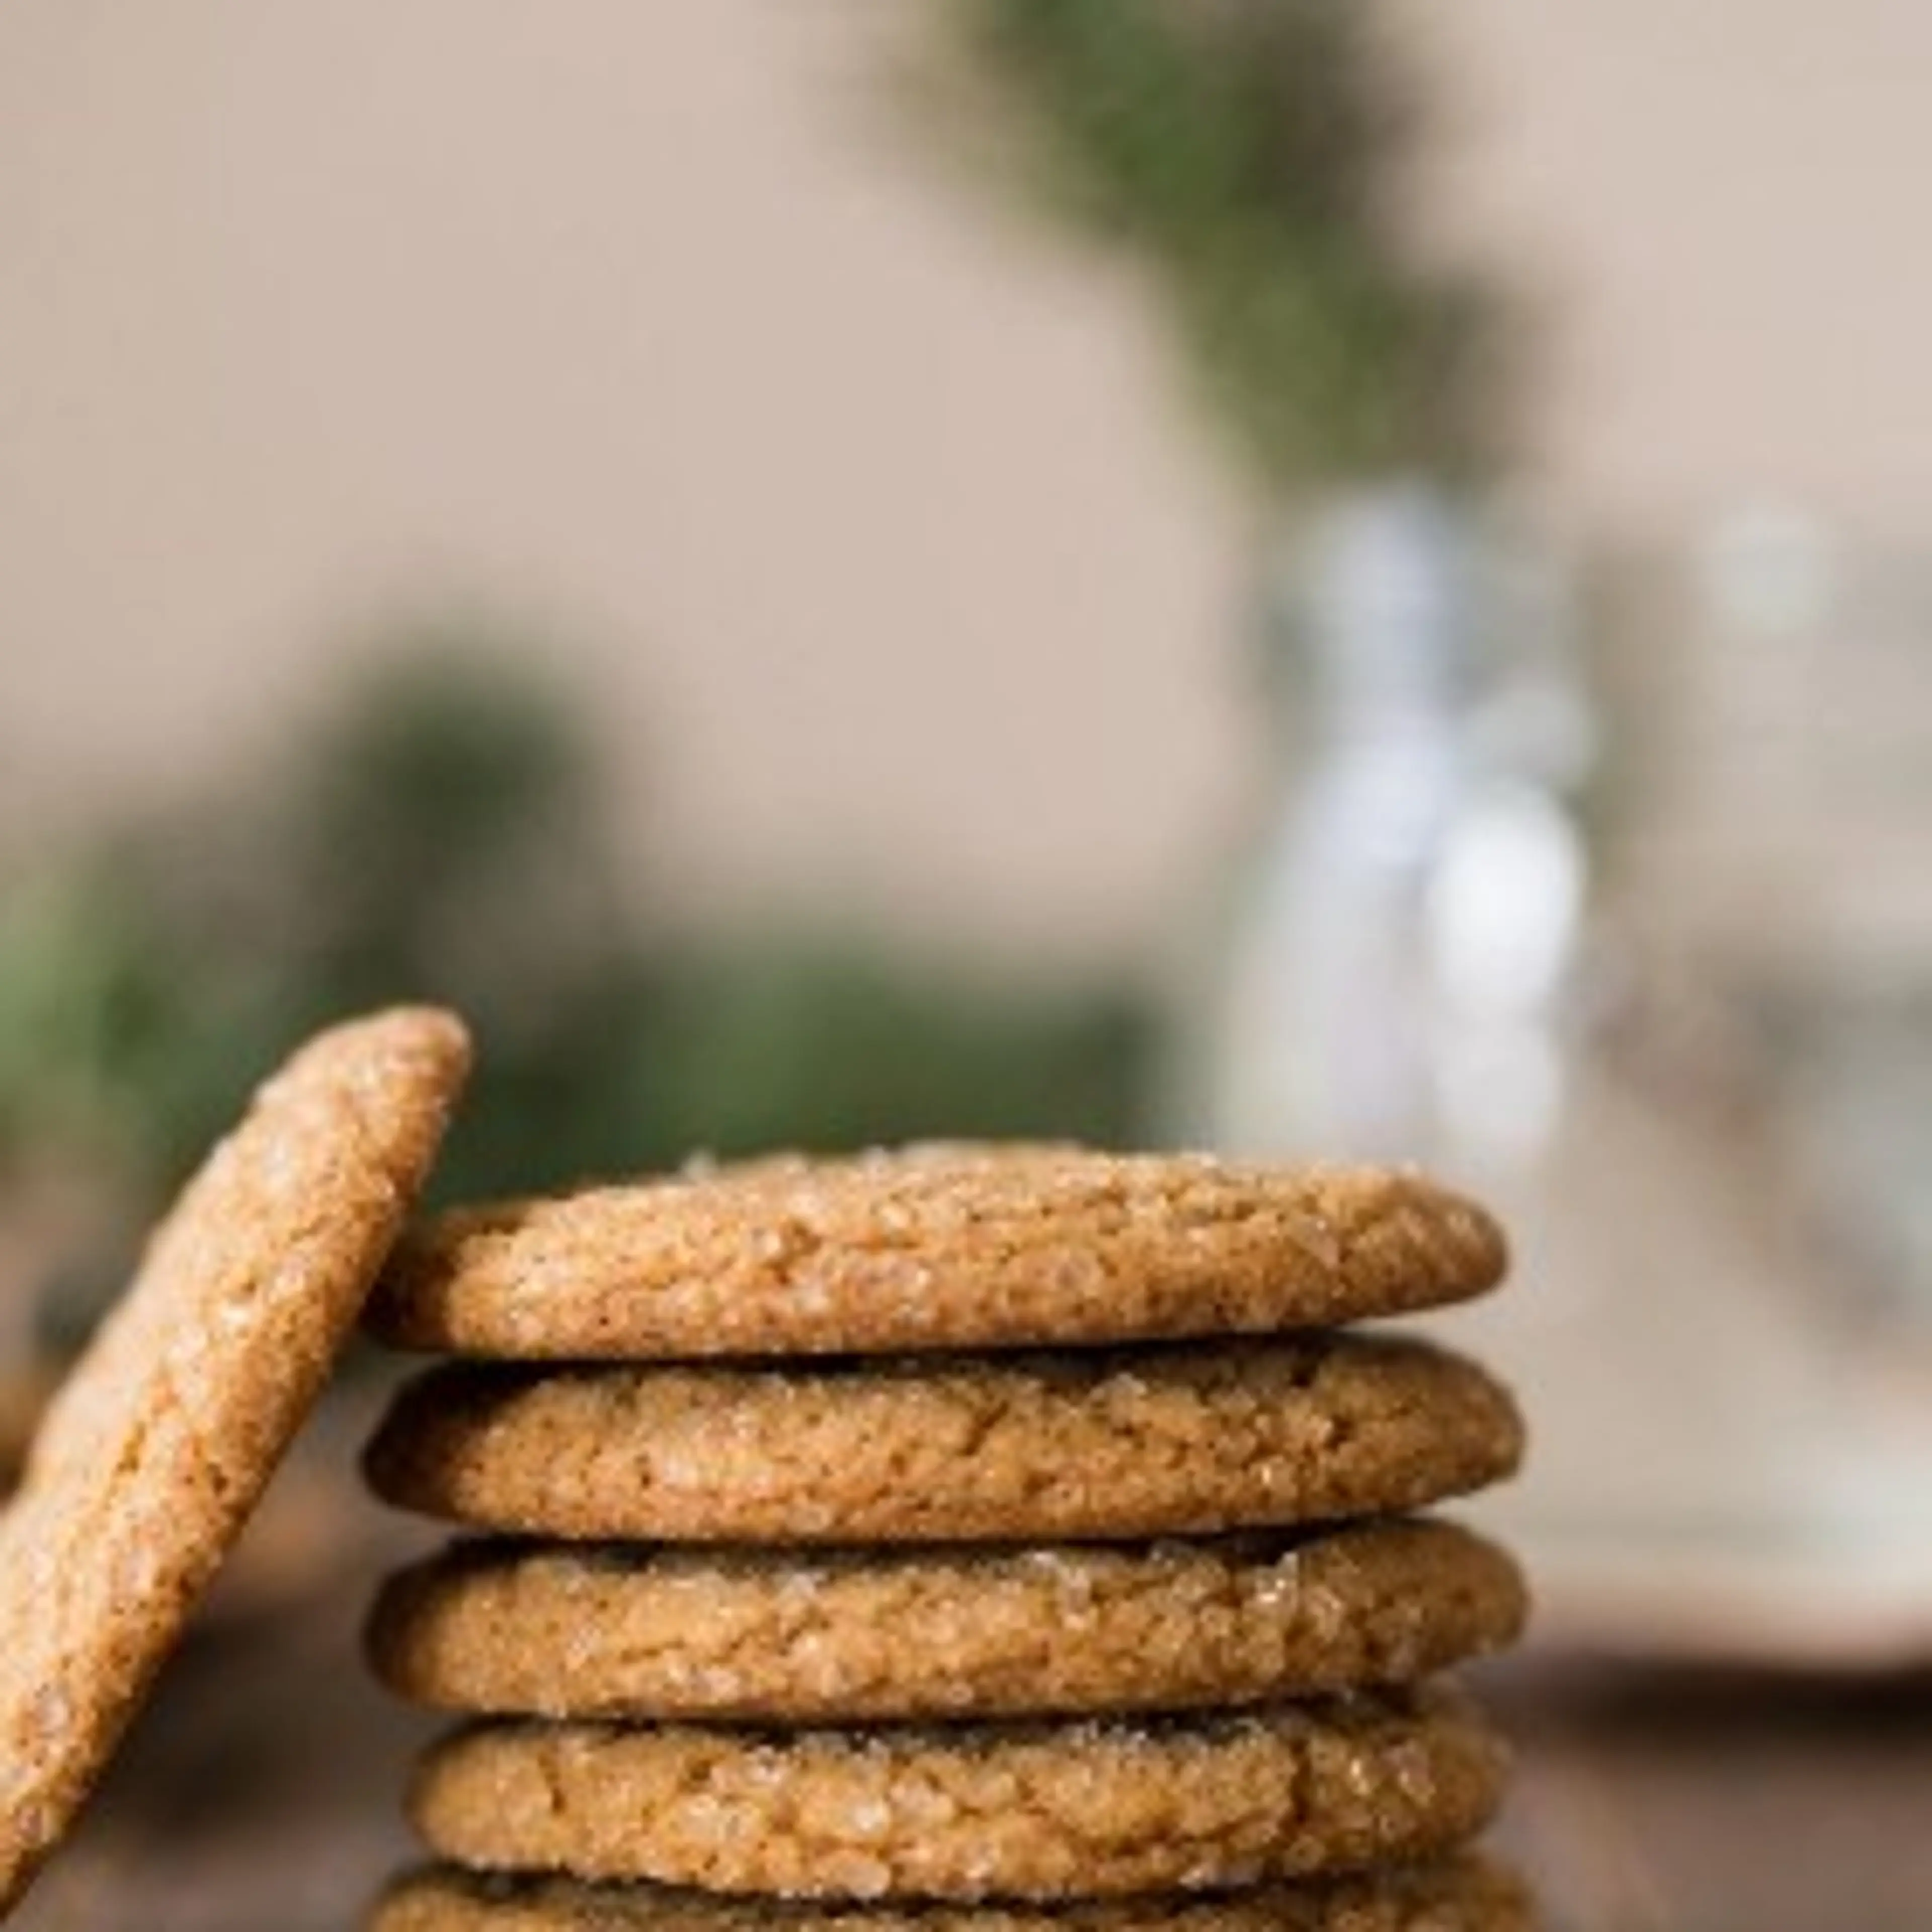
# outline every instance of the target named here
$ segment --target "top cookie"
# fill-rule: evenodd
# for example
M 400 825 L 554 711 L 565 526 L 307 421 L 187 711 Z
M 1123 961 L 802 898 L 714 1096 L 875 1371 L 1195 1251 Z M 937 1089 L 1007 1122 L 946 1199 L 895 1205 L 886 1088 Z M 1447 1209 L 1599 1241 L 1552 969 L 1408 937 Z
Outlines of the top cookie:
M 989 1144 L 916 1147 L 820 1162 L 781 1158 L 698 1174 L 460 1210 L 405 1237 L 370 1302 L 370 1324 L 382 1338 L 404 1346 L 521 1359 L 649 1359 L 1059 1346 L 1274 1331 L 1404 1312 L 1473 1296 L 1498 1281 L 1507 1258 L 1502 1232 L 1481 1208 L 1415 1174 L 1362 1167 L 1262 1168 L 1198 1156 L 1109 1154 L 1073 1148 Z
M 18 1896 L 76 1811 L 315 1396 L 429 1166 L 468 1064 L 467 1038 L 457 1020 L 434 1010 L 405 1009 L 335 1029 L 311 1042 L 260 1093 L 245 1121 L 213 1154 L 154 1238 L 136 1278 L 55 1399 L 30 1455 L 20 1492 L 0 1522 L 0 1913 Z

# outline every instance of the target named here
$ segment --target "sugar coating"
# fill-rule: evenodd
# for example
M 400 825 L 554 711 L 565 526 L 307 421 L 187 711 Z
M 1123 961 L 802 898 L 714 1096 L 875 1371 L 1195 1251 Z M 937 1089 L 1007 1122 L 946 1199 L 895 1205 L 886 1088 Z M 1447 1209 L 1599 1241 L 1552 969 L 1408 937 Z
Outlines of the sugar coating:
M 786 1897 L 1027 1900 L 1229 1888 L 1438 1856 L 1480 1831 L 1498 1802 L 1505 1768 L 1502 1747 L 1470 1706 L 1452 1692 L 1426 1690 L 1356 1694 L 1233 1717 L 769 1733 L 714 1728 L 494 1722 L 460 1732 L 432 1749 L 418 1769 L 410 1801 L 412 1820 L 434 1854 L 470 1867 L 658 1882 Z
M 1217 1897 L 1154 1896 L 1039 1906 L 860 1905 L 741 1899 L 647 1885 L 597 1885 L 568 1880 L 496 1877 L 434 1866 L 403 1876 L 390 1888 L 368 1920 L 369 1932 L 1533 1932 L 1531 1907 L 1521 1882 L 1497 1863 L 1467 1855 L 1428 1865 L 1388 1869 L 1370 1876 L 1261 1886 Z
M 21 1490 L 0 1522 L 0 1911 L 19 1895 L 80 1805 L 311 1402 L 426 1172 L 468 1064 L 467 1036 L 452 1016 L 430 1010 L 398 1010 L 334 1030 L 315 1039 L 259 1093 L 245 1120 L 212 1155 L 152 1239 L 136 1276 L 56 1396 L 30 1454 Z
M 1448 1522 L 1400 1522 L 1150 1546 L 805 1552 L 462 1545 L 392 1578 L 371 1618 L 368 1647 L 379 1675 L 403 1696 L 442 1708 L 488 1714 L 613 1718 L 839 1721 L 1229 1707 L 1362 1685 L 1408 1682 L 1514 1640 L 1525 1619 L 1526 1594 L 1518 1567 L 1493 1544 Z
M 366 1469 L 379 1494 L 402 1505 L 488 1529 L 570 1538 L 808 1543 L 1158 1537 L 1400 1512 L 1472 1490 L 1511 1473 L 1522 1451 L 1522 1424 L 1508 1394 L 1472 1363 L 1419 1340 L 1324 1334 L 1258 1342 L 1173 1344 L 1053 1354 L 903 1358 L 758 1369 L 723 1367 L 540 1369 L 501 1365 L 446 1364 L 406 1385 L 369 1448 Z
M 776 1159 L 628 1186 L 458 1210 L 405 1238 L 371 1301 L 371 1325 L 393 1343 L 491 1357 L 632 1360 L 1060 1345 L 1282 1330 L 1402 1312 L 1479 1294 L 1501 1277 L 1507 1256 L 1500 1229 L 1478 1206 L 1411 1172 L 1342 1166 L 1261 1168 L 1200 1156 L 1118 1155 L 1069 1147 L 964 1144 L 906 1148 L 830 1161 Z

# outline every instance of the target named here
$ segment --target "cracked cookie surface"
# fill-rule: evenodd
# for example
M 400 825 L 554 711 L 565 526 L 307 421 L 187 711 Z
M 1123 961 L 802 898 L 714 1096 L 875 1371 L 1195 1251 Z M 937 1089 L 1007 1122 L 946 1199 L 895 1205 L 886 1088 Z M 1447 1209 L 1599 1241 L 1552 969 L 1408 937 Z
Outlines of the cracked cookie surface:
M 370 1325 L 392 1343 L 490 1357 L 630 1360 L 1078 1345 L 1325 1326 L 1463 1300 L 1494 1285 L 1506 1264 L 1503 1235 L 1481 1208 L 1414 1173 L 1360 1167 L 1264 1168 L 1198 1156 L 1105 1154 L 1080 1148 L 987 1143 L 913 1147 L 828 1161 L 778 1157 L 694 1175 L 457 1210 L 405 1236 L 370 1301 Z
M 484 1714 L 603 1718 L 844 1721 L 1225 1708 L 1368 1684 L 1407 1682 L 1514 1640 L 1526 1615 L 1525 1589 L 1516 1563 L 1494 1544 L 1447 1522 L 1401 1521 L 1132 1547 L 1088 1546 L 807 1552 L 460 1544 L 389 1580 L 370 1624 L 368 1649 L 380 1675 L 400 1696 L 440 1708 Z
M 895 1358 L 769 1367 L 548 1369 L 462 1363 L 428 1370 L 403 1389 L 370 1444 L 365 1466 L 376 1492 L 394 1503 L 486 1529 L 566 1538 L 802 1543 L 1116 1538 L 1186 1534 L 1400 1512 L 1477 1489 L 1513 1472 L 1522 1450 L 1522 1424 L 1508 1394 L 1472 1362 L 1414 1339 L 1328 1334 L 1252 1342 L 1175 1344 L 1060 1354 Z
M 1226 1888 L 1438 1856 L 1486 1824 L 1501 1795 L 1505 1759 L 1496 1737 L 1460 1694 L 1426 1689 L 1357 1694 L 1230 1717 L 782 1733 L 717 1728 L 497 1722 L 473 1726 L 434 1747 L 418 1770 L 410 1807 L 416 1827 L 437 1856 L 475 1868 L 652 1882 L 785 1897 L 1028 1900 Z
M 0 1910 L 22 1889 L 77 1809 L 314 1399 L 427 1172 L 469 1062 L 466 1036 L 453 1017 L 430 1010 L 400 1010 L 332 1030 L 312 1041 L 260 1090 L 244 1120 L 213 1153 L 153 1238 L 137 1274 L 55 1397 L 30 1454 L 20 1490 L 0 1520 Z
M 450 1868 L 430 1868 L 404 1876 L 390 1888 L 368 1920 L 368 1932 L 1532 1932 L 1532 1916 L 1523 1886 L 1493 1861 L 1468 1856 L 1340 1880 L 1263 1886 L 1216 1897 L 1160 1896 L 1035 1906 L 806 1904 L 741 1899 L 659 1886 L 600 1885 L 557 1879 L 496 1879 Z

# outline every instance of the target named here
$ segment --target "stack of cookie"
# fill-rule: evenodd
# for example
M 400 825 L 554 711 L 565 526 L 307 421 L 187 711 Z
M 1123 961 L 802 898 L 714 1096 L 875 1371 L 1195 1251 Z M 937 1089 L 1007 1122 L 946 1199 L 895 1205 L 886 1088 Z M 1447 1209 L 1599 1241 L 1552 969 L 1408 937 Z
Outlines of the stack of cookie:
M 1346 1326 L 1476 1294 L 1502 1274 L 1502 1239 L 1480 1210 L 1413 1176 L 1358 1169 L 1277 1170 L 1060 1149 L 937 1148 L 819 1163 L 787 1162 L 452 1214 L 406 1238 L 376 1294 L 370 1319 L 386 1340 L 460 1354 L 405 1387 L 369 1450 L 370 1479 L 386 1499 L 484 1532 L 389 1582 L 370 1626 L 376 1667 L 404 1697 L 470 1715 L 418 1767 L 412 1815 L 440 1863 L 398 1881 L 375 1914 L 382 1932 L 622 1927 L 730 1932 L 772 1920 L 880 1932 L 920 1919 L 956 1931 L 1040 1926 L 1492 1932 L 1529 1923 L 1514 1882 L 1468 1847 L 1499 1800 L 1504 1756 L 1478 1713 L 1436 1673 L 1515 1637 L 1525 1600 L 1509 1558 L 1464 1528 L 1412 1513 L 1508 1475 L 1522 1446 L 1514 1404 L 1478 1367 L 1435 1346 Z

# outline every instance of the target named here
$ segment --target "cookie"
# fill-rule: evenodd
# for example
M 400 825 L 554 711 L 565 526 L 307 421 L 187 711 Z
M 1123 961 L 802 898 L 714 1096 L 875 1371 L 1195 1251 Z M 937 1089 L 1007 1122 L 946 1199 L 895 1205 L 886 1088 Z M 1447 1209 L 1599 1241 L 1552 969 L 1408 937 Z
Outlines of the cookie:
M 1347 1167 L 1262 1168 L 1195 1156 L 1109 1154 L 1072 1148 L 990 1144 L 920 1147 L 826 1162 L 771 1160 L 700 1175 L 458 1210 L 405 1239 L 370 1302 L 371 1326 L 392 1343 L 494 1358 L 634 1360 L 1060 1346 L 1283 1330 L 1402 1312 L 1475 1295 L 1500 1278 L 1506 1250 L 1497 1225 L 1476 1205 L 1411 1173 Z
M 247 1118 L 196 1176 L 152 1241 L 134 1282 L 53 1400 L 29 1456 L 20 1492 L 0 1520 L 0 1910 L 17 1895 L 75 1813 L 316 1395 L 428 1168 L 468 1062 L 464 1030 L 446 1014 L 413 1009 L 389 1012 L 322 1034 L 261 1090 Z
M 469 1866 L 801 1897 L 1034 1899 L 1227 1887 L 1438 1856 L 1482 1828 L 1499 1799 L 1504 1768 L 1502 1748 L 1468 1705 L 1448 1690 L 1365 1693 L 1234 1717 L 790 1733 L 518 1722 L 485 1724 L 446 1740 L 423 1761 L 411 1797 L 413 1822 L 436 1855 Z
M 488 1529 L 568 1538 L 830 1543 L 1160 1537 L 1403 1511 L 1480 1486 L 1512 1472 L 1521 1453 L 1522 1424 L 1508 1395 L 1473 1363 L 1414 1340 L 1327 1334 L 1260 1342 L 1184 1344 L 1059 1354 L 866 1359 L 778 1369 L 710 1366 L 547 1371 L 518 1365 L 442 1365 L 405 1385 L 369 1448 L 367 1472 L 377 1492 L 394 1503 Z
M 797 1553 L 478 1544 L 456 1548 L 392 1578 L 380 1598 L 368 1634 L 370 1659 L 390 1688 L 417 1702 L 479 1713 L 613 1719 L 716 1719 L 817 1722 L 1224 1708 L 1358 1686 L 1408 1682 L 1513 1641 L 1525 1618 L 1526 1594 L 1516 1564 L 1496 1546 L 1448 1522 L 1402 1522 L 1351 1526 L 1311 1535 L 1262 1534 L 1189 1544 Z
M 1434 1864 L 1386 1870 L 1370 1876 L 1256 1887 L 1220 1896 L 1155 1895 L 1053 1905 L 844 1904 L 757 1900 L 646 1885 L 598 1885 L 560 1879 L 496 1877 L 435 1866 L 404 1876 L 392 1886 L 368 1921 L 369 1932 L 1533 1932 L 1532 1910 L 1522 1885 L 1498 1864 L 1468 1854 Z

